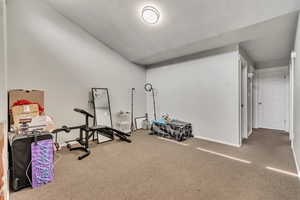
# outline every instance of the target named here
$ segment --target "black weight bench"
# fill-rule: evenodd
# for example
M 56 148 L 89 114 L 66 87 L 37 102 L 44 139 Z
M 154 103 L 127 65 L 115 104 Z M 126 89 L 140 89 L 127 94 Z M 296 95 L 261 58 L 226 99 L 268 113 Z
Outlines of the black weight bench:
M 66 142 L 68 143 L 67 147 L 71 150 L 70 151 L 76 150 L 80 150 L 85 152 L 83 155 L 78 157 L 79 161 L 86 157 L 90 155 L 89 142 L 92 137 L 94 142 L 95 138 L 95 133 L 98 139 L 99 134 L 109 138 L 111 142 L 113 140 L 115 136 L 119 138 L 121 140 L 130 143 L 132 142 L 126 137 L 130 136 L 130 135 L 113 128 L 105 126 L 89 126 L 89 120 L 90 118 L 94 118 L 94 116 L 86 111 L 81 109 L 75 108 L 74 111 L 84 115 L 85 117 L 85 123 L 84 125 L 71 127 L 64 126 L 60 129 L 57 129 L 52 132 L 56 133 L 56 134 L 61 131 L 69 132 L 72 130 L 79 129 L 79 136 L 77 139 L 70 141 Z M 74 141 L 81 145 L 82 146 L 76 147 L 72 147 L 69 143 Z

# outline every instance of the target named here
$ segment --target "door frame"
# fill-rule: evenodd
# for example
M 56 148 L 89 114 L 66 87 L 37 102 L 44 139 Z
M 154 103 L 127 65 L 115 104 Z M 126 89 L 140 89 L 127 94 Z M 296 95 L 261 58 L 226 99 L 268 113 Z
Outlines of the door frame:
M 248 65 L 246 61 L 244 60 L 242 56 L 239 56 L 239 60 L 240 78 L 240 101 L 239 105 L 240 119 L 240 141 L 242 145 L 242 139 L 247 139 L 248 137 L 248 115 L 247 111 L 248 101 L 248 93 L 247 95 L 248 89 Z
M 4 69 L 4 74 L 0 74 L 1 78 L 4 78 L 3 83 L 4 83 L 4 87 L 3 91 L 0 91 L 4 94 L 0 100 L 5 102 L 1 104 L 0 108 L 4 110 L 0 113 L 2 120 L 0 123 L 3 123 L 4 127 L 3 128 L 4 133 L 3 137 L 4 141 L 4 149 L 2 153 L 3 154 L 1 158 L 3 161 L 4 170 L 3 175 L 4 179 L 3 177 L 4 184 L 2 190 L 3 188 L 4 199 L 6 200 L 10 200 L 9 189 L 8 166 L 8 153 L 7 149 L 8 143 L 7 116 L 6 110 L 7 111 L 8 110 L 7 95 L 8 88 L 7 85 L 7 70 L 8 66 L 7 59 L 7 1 L 2 0 L 0 3 L 1 3 L 2 15 L 3 15 L 2 20 L 3 35 L 1 39 L 2 41 L 3 39 L 3 53 L 4 59 L 0 65 L 3 65 Z
M 253 122 L 254 110 L 254 104 L 253 106 L 254 100 L 253 102 L 254 88 L 253 90 L 254 81 L 255 71 L 253 66 L 251 65 L 249 66 L 248 67 L 248 72 L 247 76 L 248 80 L 247 84 L 248 84 L 247 88 L 248 94 L 247 94 L 248 96 L 247 101 L 248 105 L 247 110 L 248 114 L 248 118 L 247 123 L 248 121 L 248 127 L 250 127 L 250 130 L 247 129 L 248 137 L 253 133 L 254 121 Z M 250 91 L 248 90 L 249 88 L 250 90 Z M 250 77 L 249 75 L 250 73 Z
M 295 65 L 296 54 L 295 52 L 291 52 L 291 56 L 289 66 L 289 138 L 292 142 L 292 146 L 293 145 L 294 135 L 294 83 Z

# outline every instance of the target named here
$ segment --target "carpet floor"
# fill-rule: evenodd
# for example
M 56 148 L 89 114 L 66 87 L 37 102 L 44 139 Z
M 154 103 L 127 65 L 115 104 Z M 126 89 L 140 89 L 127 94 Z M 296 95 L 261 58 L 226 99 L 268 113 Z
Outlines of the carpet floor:
M 55 173 L 55 180 L 51 183 L 36 189 L 25 189 L 11 194 L 12 200 L 115 200 L 239 200 L 300 200 L 300 182 L 296 175 L 296 169 L 289 140 L 287 135 L 278 131 L 258 129 L 246 140 L 241 148 L 237 148 L 193 138 L 182 143 L 178 143 L 148 135 L 145 131 L 136 132 L 132 137 L 133 143 L 129 144 L 117 141 L 100 145 L 93 145 L 91 149 L 92 154 L 80 162 L 77 158 L 82 152 L 77 151 L 71 152 L 65 149 L 56 154 Z

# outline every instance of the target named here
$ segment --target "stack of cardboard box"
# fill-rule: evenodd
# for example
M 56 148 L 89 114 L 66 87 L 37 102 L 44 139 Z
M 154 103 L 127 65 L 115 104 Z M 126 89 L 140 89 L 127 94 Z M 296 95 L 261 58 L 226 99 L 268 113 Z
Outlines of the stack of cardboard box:
M 20 90 L 13 90 L 9 91 L 8 95 L 9 113 L 9 130 L 19 130 L 23 124 L 28 124 L 29 127 L 33 119 L 40 116 L 40 112 L 39 107 L 38 105 L 44 107 L 44 91 L 38 90 L 22 90 L 18 89 Z M 37 104 L 21 105 L 13 105 L 17 102 L 21 100 L 26 100 L 31 102 L 38 103 Z M 42 122 L 43 120 L 39 119 L 40 120 L 33 120 L 36 121 L 34 122 L 39 121 L 42 123 L 41 126 L 45 126 L 46 122 Z M 40 125 L 35 123 L 35 127 Z M 47 119 L 46 117 L 43 119 Z

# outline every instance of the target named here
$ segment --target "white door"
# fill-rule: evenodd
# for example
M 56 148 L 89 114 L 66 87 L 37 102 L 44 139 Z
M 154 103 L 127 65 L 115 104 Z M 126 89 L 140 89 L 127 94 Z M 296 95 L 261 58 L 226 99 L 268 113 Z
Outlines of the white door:
M 259 128 L 265 128 L 281 130 L 287 130 L 288 102 L 288 67 L 277 67 L 279 68 L 274 68 L 258 70 L 258 76 L 259 92 L 258 96 Z

